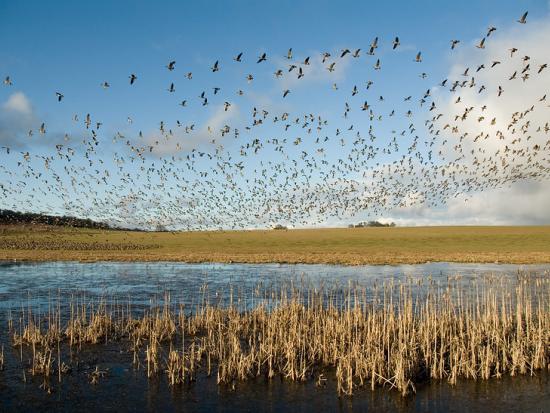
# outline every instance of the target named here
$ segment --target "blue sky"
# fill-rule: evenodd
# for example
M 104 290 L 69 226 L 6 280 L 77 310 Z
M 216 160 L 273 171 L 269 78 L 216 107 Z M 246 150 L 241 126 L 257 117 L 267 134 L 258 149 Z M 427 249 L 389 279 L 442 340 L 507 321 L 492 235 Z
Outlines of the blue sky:
M 0 76 L 10 75 L 14 83 L 13 88 L 0 87 L 0 103 L 8 101 L 14 92 L 22 92 L 31 104 L 36 123 L 46 121 L 49 132 L 61 136 L 65 133 L 78 135 L 82 128 L 70 121 L 75 113 L 82 119 L 87 112 L 103 123 L 101 139 L 107 142 L 118 132 L 135 137 L 140 130 L 147 136 L 154 134 L 161 120 L 173 127 L 176 118 L 185 124 L 196 123 L 199 127 L 215 120 L 223 100 L 229 100 L 240 110 L 233 122 L 242 126 L 253 105 L 302 113 L 319 113 L 335 119 L 332 125 L 344 127 L 348 124 L 333 114 L 342 112 L 342 100 L 334 99 L 329 78 L 323 73 L 309 82 L 282 84 L 273 78 L 273 71 L 282 66 L 288 48 L 292 46 L 295 57 L 317 56 L 326 49 L 334 54 L 344 48 L 363 48 L 361 63 L 339 65 L 335 77 L 341 94 L 348 93 L 354 85 L 363 85 L 368 78 L 375 81 L 369 101 L 383 94 L 387 102 L 378 105 L 385 110 L 406 110 L 402 96 L 417 95 L 446 77 L 452 64 L 449 39 L 461 39 L 461 46 L 470 45 L 484 36 L 489 25 L 504 29 L 514 23 L 524 11 L 529 10 L 529 21 L 547 19 L 549 6 L 547 1 L 526 0 L 522 1 L 466 1 L 458 3 L 426 1 L 363 2 L 355 1 L 285 1 L 269 2 L 247 1 L 155 2 L 98 1 L 90 2 L 58 1 L 0 1 Z M 383 63 L 383 76 L 371 68 L 377 58 L 364 56 L 373 37 L 379 37 L 381 45 L 378 54 Z M 406 127 L 408 121 L 381 126 L 380 133 Z M 212 102 L 207 108 L 202 107 L 198 95 L 205 89 Z M 391 40 L 398 35 L 402 44 L 397 53 L 391 53 Z M 262 52 L 267 52 L 268 59 L 260 71 L 255 61 Z M 136 84 L 130 88 L 127 78 L 132 72 L 139 76 Z M 413 60 L 417 51 L 422 51 L 423 60 L 421 68 Z M 209 69 L 217 59 L 220 63 L 221 71 L 213 74 Z M 164 67 L 171 60 L 176 60 L 176 69 L 171 73 Z M 250 86 L 242 75 L 251 72 L 256 76 Z M 242 64 L 233 62 L 232 58 L 239 52 L 244 52 Z M 59 105 L 55 99 L 56 90 L 66 95 Z M 283 101 L 279 98 L 287 86 L 292 93 Z M 211 96 L 214 85 L 223 88 L 219 96 Z M 240 99 L 234 92 L 242 87 L 247 94 Z M 166 91 L 171 82 L 175 82 L 176 92 L 172 94 Z M 188 108 L 181 108 L 177 103 L 184 99 L 189 101 Z M 264 134 L 274 136 L 277 130 L 266 127 Z M 104 91 L 99 85 L 106 80 L 112 87 Z M 356 128 L 366 128 L 367 124 L 357 118 Z M 186 72 L 193 72 L 193 81 L 183 78 Z M 352 101 L 355 106 L 361 105 L 365 96 Z M 430 74 L 427 80 L 417 76 L 421 71 Z M 5 159 L 5 164 L 14 167 L 14 160 Z M 229 121 L 220 116 L 220 125 Z M 131 125 L 126 121 L 129 115 L 134 121 Z
M 172 80 L 180 80 L 184 71 L 194 71 L 196 79 L 203 72 L 205 77 L 211 75 L 207 69 L 218 59 L 224 69 L 231 65 L 231 57 L 243 50 L 245 60 L 254 58 L 262 51 L 283 56 L 291 46 L 297 54 L 307 55 L 311 51 L 338 50 L 344 47 L 365 49 L 376 35 L 387 42 L 397 34 L 413 56 L 416 50 L 423 50 L 425 72 L 436 73 L 444 69 L 450 39 L 476 39 L 490 24 L 500 27 L 506 22 L 513 21 L 526 9 L 532 16 L 548 14 L 548 6 L 546 1 L 474 1 L 452 4 L 433 1 L 359 2 L 310 1 L 306 2 L 285 1 L 269 2 L 246 1 L 154 2 L 96 1 L 90 2 L 56 1 L 1 1 L 0 6 L 0 73 L 13 74 L 18 89 L 23 91 L 38 109 L 54 121 L 63 122 L 63 109 L 75 113 L 101 109 L 106 124 L 126 119 L 126 112 L 138 112 L 144 124 L 158 122 L 158 114 L 176 111 L 173 104 L 178 98 L 167 99 L 164 92 Z M 57 89 L 64 92 L 67 104 L 62 108 L 52 105 L 52 96 Z M 135 88 L 127 88 L 127 76 L 134 72 L 140 77 Z M 108 100 L 98 84 L 107 79 L 112 86 Z M 176 72 L 170 73 L 163 68 L 171 60 L 177 60 Z M 225 84 L 226 69 L 217 73 L 218 83 Z M 2 89 L 2 98 L 9 92 Z

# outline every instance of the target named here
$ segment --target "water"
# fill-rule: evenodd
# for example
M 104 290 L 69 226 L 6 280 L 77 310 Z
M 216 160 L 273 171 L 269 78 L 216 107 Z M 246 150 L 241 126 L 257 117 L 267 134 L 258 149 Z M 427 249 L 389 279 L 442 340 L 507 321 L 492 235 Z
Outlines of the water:
M 118 343 L 101 345 L 101 352 L 89 347 L 75 355 L 73 370 L 50 394 L 40 388 L 41 378 L 28 376 L 25 384 L 18 349 L 11 346 L 5 330 L 9 310 L 29 306 L 44 312 L 52 297 L 60 297 L 65 304 L 71 294 L 89 297 L 124 297 L 137 306 L 147 304 L 151 298 L 169 290 L 175 300 L 190 304 L 199 302 L 201 288 L 207 283 L 210 296 L 226 295 L 231 288 L 246 296 L 251 294 L 257 286 L 274 287 L 282 283 L 303 282 L 316 286 L 331 284 L 344 288 L 350 283 L 367 286 L 393 278 L 399 281 L 408 278 L 442 280 L 459 274 L 464 282 L 486 273 L 513 280 L 520 270 L 549 276 L 550 265 L 518 265 L 433 263 L 417 265 L 347 267 L 319 265 L 280 265 L 152 263 L 0 263 L 0 341 L 5 347 L 6 369 L 0 373 L 0 411 L 41 411 L 48 410 L 71 411 L 205 411 L 231 412 L 238 411 L 372 411 L 425 412 L 448 411 L 465 412 L 481 410 L 536 412 L 550 411 L 550 374 L 540 371 L 536 376 L 508 377 L 486 381 L 460 381 L 455 387 L 443 382 L 425 383 L 417 387 L 417 394 L 404 398 L 395 391 L 383 388 L 358 390 L 353 397 L 338 397 L 333 378 L 329 377 L 325 388 L 316 387 L 313 380 L 303 383 L 293 383 L 279 379 L 269 380 L 261 378 L 231 386 L 217 386 L 215 378 L 198 377 L 197 382 L 174 388 L 168 386 L 164 375 L 148 380 L 143 372 L 132 369 L 132 355 Z M 88 376 L 97 364 L 108 373 L 96 385 L 90 385 Z
M 23 304 L 43 303 L 52 295 L 78 292 L 89 297 L 100 296 L 130 296 L 134 302 L 147 301 L 150 297 L 169 290 L 179 299 L 189 304 L 195 300 L 201 287 L 207 282 L 211 294 L 226 293 L 231 286 L 245 295 L 255 289 L 259 284 L 266 288 L 292 282 L 297 283 L 303 280 L 314 286 L 324 284 L 346 286 L 351 282 L 363 286 L 367 286 L 392 278 L 399 280 L 406 278 L 444 280 L 449 276 L 460 275 L 464 281 L 485 274 L 496 274 L 503 277 L 514 278 L 519 271 L 539 273 L 550 272 L 550 265 L 465 264 L 453 263 L 432 263 L 411 265 L 381 266 L 288 265 L 282 264 L 191 264 L 166 262 L 154 263 L 123 263 L 111 262 L 81 263 L 75 262 L 15 263 L 0 263 L 0 309 L 13 308 Z

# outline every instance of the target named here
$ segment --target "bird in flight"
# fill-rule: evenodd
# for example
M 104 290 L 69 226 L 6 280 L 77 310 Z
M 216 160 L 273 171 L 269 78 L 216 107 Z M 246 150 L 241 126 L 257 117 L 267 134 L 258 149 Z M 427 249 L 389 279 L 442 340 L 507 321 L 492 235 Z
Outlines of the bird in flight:
M 480 49 L 484 49 L 485 47 L 485 38 L 484 38 L 475 46 Z
M 527 22 L 526 20 L 528 13 L 528 11 L 526 11 L 520 18 L 520 19 L 516 21 L 521 24 L 525 24 Z
M 371 49 L 375 49 L 378 48 L 378 37 L 375 37 L 375 38 L 371 44 L 371 46 L 370 44 Z
M 292 48 L 289 48 L 287 54 L 286 58 L 289 60 L 293 59 L 292 58 Z
M 98 198 L 75 198 L 76 202 L 89 201 L 105 210 L 108 218 L 117 217 L 117 194 L 127 188 L 140 201 L 152 206 L 144 212 L 136 210 L 137 218 L 146 225 L 149 219 L 170 214 L 196 228 L 250 225 L 253 220 L 288 220 L 295 224 L 304 224 L 311 215 L 326 216 L 328 210 L 358 212 L 367 211 L 366 200 L 374 204 L 376 213 L 395 206 L 391 198 L 403 199 L 404 194 L 418 193 L 439 203 L 451 197 L 456 189 L 462 193 L 498 187 L 529 176 L 550 179 L 546 161 L 550 123 L 535 110 L 548 105 L 545 91 L 536 94 L 539 103 L 523 101 L 520 88 L 525 84 L 535 89 L 535 81 L 543 82 L 550 62 L 530 51 L 502 46 L 500 54 L 511 56 L 488 56 L 476 52 L 469 65 L 457 69 L 446 79 L 429 84 L 434 76 L 424 64 L 414 70 L 415 82 L 423 82 L 422 91 L 412 91 L 403 83 L 395 106 L 391 106 L 393 95 L 383 90 L 385 71 L 381 70 L 382 55 L 370 60 L 370 56 L 403 47 L 395 34 L 387 39 L 377 38 L 362 47 L 338 48 L 306 57 L 293 55 L 293 49 L 269 60 L 280 67 L 256 65 L 250 73 L 241 65 L 228 64 L 227 77 L 234 73 L 239 83 L 221 84 L 226 74 L 215 75 L 216 81 L 190 88 L 189 95 L 166 100 L 185 109 L 186 118 L 202 107 L 206 124 L 187 123 L 177 119 L 160 121 L 161 127 L 145 136 L 133 126 L 147 127 L 136 112 L 125 112 L 128 124 L 120 132 L 114 131 L 115 148 L 112 161 L 94 150 L 103 148 L 109 128 L 97 114 L 73 117 L 74 123 L 82 128 L 77 141 L 84 143 L 81 163 L 58 163 L 78 157 L 65 143 L 76 139 L 62 132 L 46 134 L 45 122 L 37 121 L 28 132 L 28 139 L 45 134 L 59 152 L 60 160 L 22 152 L 16 154 L 26 160 L 17 164 L 29 176 L 35 176 L 34 162 L 45 160 L 49 173 L 60 167 L 54 178 L 59 182 L 59 171 L 74 179 L 74 184 Z M 311 77 L 314 82 L 299 85 L 305 88 L 322 80 L 334 101 L 342 99 L 343 113 L 320 112 L 302 113 L 299 87 L 290 89 L 296 79 L 290 72 L 299 79 Z M 281 106 L 256 103 L 245 108 L 250 102 L 240 96 L 256 93 L 268 76 L 271 82 L 282 83 L 281 89 L 271 89 Z M 211 149 L 193 148 L 195 137 L 184 145 L 178 132 L 192 133 L 211 133 Z M 335 64 L 358 65 L 354 75 L 362 76 L 338 87 Z M 472 100 L 473 94 L 496 97 L 505 108 L 517 101 L 517 111 L 502 111 L 509 119 L 496 118 L 490 99 Z M 496 27 L 486 25 L 487 29 L 471 44 L 479 49 L 489 48 L 490 39 L 505 43 L 509 37 L 494 39 Z M 493 137 L 505 142 L 492 152 L 491 145 L 472 148 L 470 164 L 463 142 L 473 145 Z M 221 58 L 213 65 L 197 70 L 194 83 L 203 80 L 201 74 L 219 71 L 226 61 Z M 394 54 L 390 59 L 423 62 L 420 45 L 408 55 Z M 248 162 L 248 155 L 260 156 L 271 145 L 280 156 Z M 376 134 L 377 125 L 389 119 L 393 123 L 388 138 Z M 0 191 L 6 192 L 4 157 L 11 153 L 0 153 Z M 232 135 L 237 139 L 246 138 L 233 148 L 224 148 L 219 138 Z M 175 70 L 176 61 L 162 60 L 155 65 L 159 72 Z M 221 126 L 208 115 L 210 108 L 227 113 Z M 263 127 L 282 128 L 275 139 L 263 138 Z M 62 102 L 68 89 L 60 86 L 47 94 Z M 164 95 L 166 90 L 175 94 L 175 78 L 158 87 Z M 139 88 L 155 85 L 148 71 Z M 247 65 L 241 52 L 226 59 Z M 418 172 L 417 163 L 422 169 L 422 179 L 406 184 Z M 362 188 L 359 182 L 375 180 L 372 188 Z M 388 164 L 379 156 L 395 155 L 395 161 Z M 161 155 L 171 145 L 179 154 Z M 257 58 L 257 64 L 267 60 L 267 50 Z M 141 162 L 140 168 L 125 167 L 128 163 Z M 451 51 L 459 44 L 460 40 L 450 40 Z M 188 192 L 199 198 L 190 205 Z M 420 134 L 416 122 L 423 121 L 425 126 Z M 93 163 L 104 164 L 105 168 L 93 170 Z M 105 81 L 97 85 L 107 90 L 111 85 Z M 11 85 L 11 78 L 4 75 L 4 85 Z M 123 154 L 118 146 L 126 144 L 128 151 Z M 244 50 L 253 61 L 256 52 Z M 72 207 L 74 212 L 85 214 L 81 207 Z M 132 73 L 129 84 L 134 84 L 138 77 Z M 475 132 L 467 125 L 473 117 Z M 242 117 L 251 108 L 251 118 Z M 453 157 L 434 149 L 438 146 Z M 316 93 L 303 98 L 318 99 Z M 518 22 L 526 24 L 525 13 Z M 98 194 L 96 184 L 105 186 Z M 192 72 L 188 72 L 185 78 L 192 80 Z M 20 189 L 13 183 L 12 193 Z M 147 153 L 158 155 L 148 160 Z M 388 181 L 387 173 L 397 178 Z M 530 146 L 520 146 L 526 139 Z M 106 91 L 103 99 L 112 97 Z M 294 97 L 285 101 L 291 92 Z
M 400 44 L 399 37 L 396 36 L 393 42 L 393 46 L 392 49 L 395 50 Z

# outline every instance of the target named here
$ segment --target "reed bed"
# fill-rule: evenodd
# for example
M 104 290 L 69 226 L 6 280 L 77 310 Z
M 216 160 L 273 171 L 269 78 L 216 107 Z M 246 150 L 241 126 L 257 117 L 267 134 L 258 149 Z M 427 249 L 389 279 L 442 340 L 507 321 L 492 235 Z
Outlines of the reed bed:
M 143 370 L 150 379 L 164 375 L 172 387 L 195 381 L 198 375 L 214 376 L 219 384 L 234 387 L 241 381 L 257 377 L 273 378 L 278 377 L 294 381 L 313 380 L 320 386 L 333 379 L 340 395 L 351 395 L 357 388 L 367 386 L 373 389 L 379 386 L 395 389 L 404 395 L 414 392 L 418 384 L 430 380 L 446 380 L 453 385 L 460 378 L 479 380 L 524 374 L 534 375 L 537 371 L 550 369 L 550 278 L 548 274 L 519 274 L 514 278 L 483 276 L 468 281 L 457 276 L 437 282 L 430 279 L 397 281 L 393 280 L 367 287 L 349 284 L 346 288 L 308 285 L 304 283 L 282 285 L 276 288 L 258 288 L 249 296 L 235 295 L 231 289 L 226 296 L 209 293 L 206 285 L 199 293 L 196 304 L 186 306 L 166 293 L 143 308 L 133 307 L 129 298 L 125 303 L 118 298 L 89 300 L 84 297 L 76 297 L 66 300 L 59 296 L 45 314 L 35 314 L 36 310 L 24 307 L 11 314 L 9 325 L 12 345 L 31 359 L 23 374 L 43 375 L 45 386 L 56 374 L 59 381 L 70 369 L 70 357 L 85 346 L 100 346 L 106 343 L 119 343 L 131 354 L 134 367 Z M 90 375 L 90 382 L 96 384 L 108 373 L 97 368 Z

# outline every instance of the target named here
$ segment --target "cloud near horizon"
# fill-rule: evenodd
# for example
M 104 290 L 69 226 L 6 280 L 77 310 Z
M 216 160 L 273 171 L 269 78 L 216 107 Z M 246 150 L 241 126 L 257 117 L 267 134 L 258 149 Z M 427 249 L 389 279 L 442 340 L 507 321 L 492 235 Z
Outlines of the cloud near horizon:
M 550 134 L 543 128 L 550 121 L 550 57 L 546 50 L 550 40 L 550 15 L 538 20 L 531 20 L 528 25 L 515 25 L 507 29 L 500 28 L 487 39 L 483 51 L 475 47 L 480 39 L 464 42 L 449 60 L 448 81 L 475 79 L 475 87 L 458 88 L 455 93 L 436 87 L 432 91 L 438 110 L 444 116 L 435 124 L 449 142 L 441 149 L 449 162 L 458 154 L 452 150 L 456 144 L 461 144 L 464 157 L 459 163 L 468 165 L 468 170 L 475 170 L 472 160 L 499 156 L 506 146 L 527 152 L 525 158 L 518 156 L 512 162 L 521 172 L 529 167 L 528 154 L 550 168 L 550 157 L 545 155 L 550 144 Z M 521 179 L 492 189 L 464 194 L 446 200 L 444 205 L 436 207 L 418 203 L 408 206 L 393 209 L 382 215 L 374 216 L 366 211 L 350 218 L 328 220 L 327 226 L 340 226 L 364 220 L 392 221 L 401 226 L 444 225 L 539 225 L 550 224 L 550 181 L 543 179 Z M 517 130 L 513 134 L 508 126 L 514 113 L 528 110 L 533 104 L 535 108 L 527 118 L 531 124 L 528 135 Z M 523 56 L 529 56 L 530 76 L 525 82 L 518 76 L 527 63 L 523 62 Z M 465 107 L 473 107 L 473 113 L 464 121 L 456 121 L 454 117 L 463 113 Z M 443 128 L 446 124 L 459 126 L 459 133 L 453 134 Z M 509 57 L 512 46 L 518 49 L 513 58 Z M 532 150 L 536 144 L 543 148 L 538 154 Z M 508 80 L 514 71 L 518 71 L 516 80 Z M 474 139 L 481 134 L 490 134 L 486 139 Z M 549 67 L 538 73 L 540 66 L 546 63 Z M 503 132 L 503 138 L 499 139 L 496 135 L 497 130 Z M 489 68 L 495 60 L 501 62 L 493 68 Z M 469 67 L 469 77 L 461 75 Z M 500 85 L 504 91 L 499 98 L 498 91 Z M 476 70 L 483 63 L 486 69 Z M 515 128 L 519 130 L 524 118 Z M 546 94 L 547 101 L 539 101 Z M 454 103 L 460 95 L 460 104 Z M 486 89 L 479 93 L 482 84 Z M 480 122 L 480 115 L 485 118 Z M 461 135 L 467 136 L 460 140 Z M 491 125 L 492 118 L 495 124 Z
M 543 69 L 541 73 L 537 73 L 542 64 L 550 64 L 547 48 L 550 43 L 550 16 L 537 20 L 532 20 L 526 25 L 515 24 L 509 29 L 499 29 L 486 40 L 484 51 L 475 47 L 479 39 L 463 45 L 450 61 L 449 81 L 474 78 L 477 87 L 459 88 L 456 93 L 450 93 L 446 90 L 437 90 L 434 95 L 439 111 L 444 114 L 436 126 L 441 129 L 446 124 L 455 125 L 454 116 L 463 112 L 465 107 L 474 107 L 473 113 L 465 122 L 459 122 L 460 134 L 446 134 L 449 142 L 447 150 L 459 142 L 460 135 L 467 133 L 468 138 L 462 141 L 465 162 L 471 162 L 474 156 L 480 158 L 493 156 L 507 146 L 533 154 L 533 147 L 538 144 L 541 148 L 548 147 L 550 136 L 543 128 L 550 120 L 550 68 Z M 385 219 L 394 221 L 400 225 L 467 224 L 492 225 L 515 224 L 529 225 L 538 224 L 550 224 L 550 182 L 546 180 L 539 181 L 529 179 L 517 181 L 502 187 L 448 199 L 446 206 L 436 208 L 418 205 L 391 211 Z M 528 118 L 532 125 L 529 134 L 511 133 L 508 127 L 513 113 L 528 110 L 534 104 L 535 108 Z M 531 66 L 530 77 L 524 81 L 520 78 L 520 73 L 528 62 Z M 550 166 L 550 159 L 540 152 L 538 159 Z M 519 168 L 528 166 L 528 160 L 515 159 Z M 490 134 L 487 139 L 473 140 L 480 133 Z M 518 49 L 513 58 L 509 57 L 512 46 Z M 498 139 L 495 134 L 499 130 L 504 133 L 503 139 Z M 465 77 L 461 74 L 469 67 L 470 77 Z M 518 79 L 508 80 L 516 70 Z M 523 62 L 524 55 L 531 57 L 527 63 Z M 502 96 L 498 96 L 499 85 L 503 90 Z M 462 102 L 458 104 L 454 103 L 460 95 Z M 483 63 L 486 69 L 476 70 Z M 487 89 L 479 93 L 482 84 Z M 491 68 L 494 61 L 502 62 Z M 539 101 L 546 94 L 547 101 Z M 480 116 L 484 117 L 484 121 L 478 122 Z M 495 118 L 495 125 L 489 124 Z

